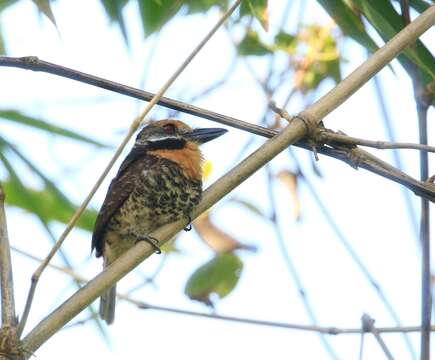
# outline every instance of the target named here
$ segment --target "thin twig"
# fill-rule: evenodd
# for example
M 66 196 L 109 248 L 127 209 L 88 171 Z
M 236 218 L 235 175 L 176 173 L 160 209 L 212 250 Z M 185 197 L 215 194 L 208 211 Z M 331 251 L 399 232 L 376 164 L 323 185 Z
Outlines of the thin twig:
M 95 320 L 98 316 L 99 315 L 92 316 L 92 315 L 80 320 L 79 320 L 73 323 L 69 324 L 62 328 L 62 330 L 65 330 L 70 329 L 77 326 L 85 325 L 88 321 L 93 320 Z
M 156 290 L 158 287 L 156 284 L 156 279 L 157 277 L 164 268 L 168 258 L 169 254 L 170 253 L 163 253 L 159 260 L 161 260 L 160 261 L 156 268 L 151 275 L 147 275 L 143 274 L 142 275 L 143 280 L 138 284 L 129 289 L 127 293 L 128 295 L 132 295 L 135 292 L 140 289 L 145 285 L 147 285 L 151 284 Z
M 296 324 L 263 320 L 234 316 L 230 316 L 206 313 L 170 307 L 166 307 L 155 305 L 134 299 L 130 295 L 118 292 L 117 295 L 118 298 L 142 309 L 152 310 L 173 313 L 183 315 L 207 318 L 214 320 L 219 320 L 250 324 L 255 325 L 282 328 L 292 330 L 297 330 L 314 332 L 318 332 L 327 335 L 336 335 L 357 334 L 361 333 L 361 328 L 342 328 L 331 326 L 317 326 Z M 396 326 L 394 327 L 385 327 L 377 328 L 378 332 L 383 333 L 404 333 L 419 332 L 421 328 L 418 326 Z M 83 276 L 65 267 L 50 264 L 47 266 L 74 278 L 77 282 L 87 283 L 89 280 Z M 12 246 L 12 250 L 26 257 L 38 262 L 41 262 L 43 259 Z M 435 327 L 432 327 L 431 331 L 435 331 Z
M 435 153 L 435 147 L 427 145 L 422 144 L 408 143 L 395 142 L 381 141 L 375 141 L 358 138 L 338 133 L 327 131 L 322 131 L 320 136 L 325 137 L 325 142 L 331 141 L 340 142 L 338 143 L 353 145 L 359 145 L 379 149 L 413 149 L 422 151 Z
M 154 94 L 106 80 L 57 65 L 40 60 L 35 57 L 15 58 L 0 56 L 0 66 L 10 66 L 38 71 L 42 71 L 75 80 L 146 101 L 150 101 L 155 95 Z M 270 129 L 198 107 L 185 103 L 167 98 L 162 98 L 158 104 L 172 109 L 216 122 L 268 138 L 272 138 L 278 134 L 278 131 Z M 406 187 L 419 196 L 431 198 L 435 198 L 435 190 L 429 189 L 426 184 L 406 175 L 401 171 L 395 171 L 393 168 L 389 170 L 378 167 L 372 167 L 372 161 L 366 162 L 362 156 L 359 163 L 360 167 L 396 182 Z M 349 163 L 340 151 L 323 146 L 318 146 L 316 149 L 318 153 Z M 313 149 L 305 141 L 301 140 L 292 145 L 311 151 Z
M 310 129 L 311 134 L 308 138 L 307 144 L 303 146 L 308 146 L 315 154 L 320 153 L 326 155 L 333 152 L 333 157 L 340 159 L 356 169 L 360 167 L 371 171 L 388 179 L 392 180 L 405 186 L 410 189 L 415 193 L 431 201 L 435 202 L 435 184 L 427 181 L 419 181 L 413 178 L 371 154 L 359 148 L 353 146 L 330 143 L 331 147 L 319 146 L 315 137 L 318 128 L 310 125 L 308 121 L 302 117 L 292 117 L 283 109 L 278 108 L 274 102 L 270 103 L 271 108 L 290 123 L 296 119 L 300 120 L 304 119 L 303 123 L 307 130 Z
M 361 168 L 368 170 L 385 178 L 389 179 L 406 187 L 423 198 L 435 202 L 435 184 L 425 181 L 419 181 L 415 179 L 366 151 L 359 148 L 342 147 L 334 149 L 334 157 L 336 156 L 356 169 Z M 328 155 L 330 150 L 327 146 L 321 148 L 317 148 L 317 152 L 321 154 Z
M 383 340 L 378 329 L 374 326 L 375 320 L 372 318 L 367 314 L 363 314 L 362 319 L 362 324 L 364 331 L 368 331 L 372 333 L 388 359 L 389 360 L 394 360 L 394 358 Z
M 328 210 L 324 202 L 316 190 L 312 183 L 304 173 L 295 156 L 294 151 L 293 153 L 289 147 L 289 152 L 296 165 L 296 173 L 301 174 L 300 178 L 301 178 L 324 217 L 339 241 L 341 243 L 345 250 L 372 287 L 390 315 L 398 327 L 402 326 L 401 321 L 397 312 L 383 290 L 380 284 L 372 274 L 367 266 L 358 255 Z M 415 356 L 412 345 L 409 338 L 406 334 L 403 334 L 404 340 L 409 351 L 413 358 Z
M 74 226 L 94 195 L 128 142 L 153 107 L 162 97 L 165 92 L 174 82 L 187 66 L 204 46 L 225 21 L 234 11 L 242 0 L 236 0 L 234 4 L 222 16 L 217 23 L 182 63 L 170 78 L 168 79 L 157 93 L 151 100 L 142 112 L 132 123 L 126 136 L 117 149 L 114 155 L 105 169 L 88 195 L 72 217 L 66 228 L 57 241 L 46 258 L 37 269 L 32 276 L 30 288 L 22 318 L 18 328 L 18 334 L 21 335 L 24 329 L 29 313 L 38 281 L 42 273 L 50 261 Z
M 271 211 L 271 220 L 273 224 L 276 239 L 277 239 L 281 255 L 283 256 L 285 264 L 290 273 L 290 274 L 299 294 L 306 312 L 313 326 L 317 326 L 318 321 L 305 289 L 298 271 L 293 260 L 292 259 L 286 245 L 286 242 L 278 222 L 275 199 L 274 196 L 272 183 L 273 179 L 269 163 L 265 167 L 267 175 L 267 188 Z M 338 359 L 338 357 L 331 345 L 323 335 L 322 333 L 319 333 L 321 343 L 331 358 Z
M 7 228 L 6 215 L 4 206 L 5 194 L 0 183 L 0 273 L 2 320 L 2 326 L 9 326 L 13 327 L 16 326 L 17 320 L 15 310 L 14 290 L 13 283 L 13 276 L 9 241 Z
M 36 350 L 62 327 L 105 291 L 154 252 L 152 246 L 146 242 L 138 242 L 102 272 L 40 322 L 23 340 L 24 347 L 30 351 Z M 317 125 L 325 116 L 341 104 L 393 58 L 432 25 L 435 21 L 435 6 L 432 6 L 392 39 L 332 90 L 299 115 Z M 226 195 L 282 151 L 305 135 L 307 131 L 304 122 L 296 120 L 276 136 L 264 144 L 260 148 L 218 180 L 204 192 L 202 201 L 193 211 L 192 220 Z M 186 226 L 186 221 L 181 220 L 162 227 L 149 235 L 156 238 L 163 244 Z
M 49 267 L 72 277 L 78 283 L 85 283 L 89 280 L 88 279 L 71 269 L 71 268 L 63 266 L 59 266 L 51 263 L 47 265 Z M 41 258 L 35 255 L 30 254 L 29 252 L 22 250 L 11 245 L 11 249 L 15 252 L 23 256 L 35 261 L 39 263 L 43 263 L 43 258 Z
M 409 6 L 408 0 L 400 0 L 401 14 L 404 25 L 404 26 L 408 25 L 411 21 L 410 19 Z
M 18 58 L 14 57 L 0 56 L 0 66 L 15 67 L 35 71 L 39 71 L 48 73 L 84 83 L 121 94 L 142 100 L 149 101 L 155 97 L 155 94 L 98 77 L 62 66 L 44 61 L 32 56 Z M 173 110 L 189 114 L 243 130 L 251 132 L 258 135 L 269 137 L 273 137 L 276 133 L 262 127 L 211 111 L 179 101 L 164 97 L 158 101 L 158 105 L 169 108 Z
M 363 321 L 361 321 L 360 338 L 360 344 L 359 355 L 358 359 L 361 360 L 363 360 L 364 346 L 365 334 L 366 334 Z
M 335 132 L 329 129 L 323 127 L 319 127 L 313 132 L 314 138 L 312 140 L 321 143 L 326 143 L 330 145 L 331 142 L 350 145 L 359 145 L 379 149 L 411 149 L 435 153 L 435 147 L 424 144 L 378 141 L 374 141 L 348 136 L 347 134 Z M 289 122 L 293 121 L 294 117 L 290 116 L 283 108 L 279 108 L 274 102 L 270 102 L 270 108 L 276 113 Z

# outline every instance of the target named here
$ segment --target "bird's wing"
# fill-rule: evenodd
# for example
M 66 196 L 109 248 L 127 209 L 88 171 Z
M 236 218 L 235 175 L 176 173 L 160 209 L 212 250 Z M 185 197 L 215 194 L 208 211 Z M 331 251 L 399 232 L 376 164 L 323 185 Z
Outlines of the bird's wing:
M 92 237 L 92 251 L 95 247 L 97 257 L 101 256 L 104 248 L 104 235 L 107 225 L 111 218 L 127 199 L 133 190 L 135 181 L 136 171 L 134 171 L 141 163 L 139 159 L 143 159 L 145 154 L 144 149 L 134 147 L 125 159 L 121 165 L 116 176 L 111 182 L 102 206 L 98 214 L 95 224 Z

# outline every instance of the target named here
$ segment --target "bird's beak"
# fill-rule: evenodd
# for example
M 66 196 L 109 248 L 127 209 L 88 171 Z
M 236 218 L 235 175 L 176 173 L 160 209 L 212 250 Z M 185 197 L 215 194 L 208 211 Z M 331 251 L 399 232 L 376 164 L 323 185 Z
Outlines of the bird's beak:
M 191 132 L 187 134 L 185 134 L 185 136 L 188 140 L 201 144 L 205 143 L 214 139 L 226 133 L 227 131 L 226 129 L 216 128 L 198 128 L 200 129 L 195 129 Z

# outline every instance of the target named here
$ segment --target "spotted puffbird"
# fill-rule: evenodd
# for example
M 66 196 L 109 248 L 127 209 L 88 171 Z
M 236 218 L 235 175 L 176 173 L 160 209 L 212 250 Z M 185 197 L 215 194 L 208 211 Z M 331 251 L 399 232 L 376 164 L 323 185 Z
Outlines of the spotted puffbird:
M 121 165 L 107 192 L 105 199 L 97 217 L 92 238 L 92 250 L 95 249 L 97 258 L 103 256 L 103 268 L 108 266 L 138 241 L 144 240 L 150 242 L 158 249 L 157 240 L 148 235 L 162 225 L 184 218 L 189 219 L 193 208 L 200 202 L 202 190 L 202 157 L 198 146 L 224 134 L 227 130 L 215 128 L 192 129 L 181 121 L 168 119 L 152 122 L 142 129 L 137 136 L 134 146 Z M 116 285 L 101 296 L 99 313 L 101 318 L 109 324 L 114 322 Z

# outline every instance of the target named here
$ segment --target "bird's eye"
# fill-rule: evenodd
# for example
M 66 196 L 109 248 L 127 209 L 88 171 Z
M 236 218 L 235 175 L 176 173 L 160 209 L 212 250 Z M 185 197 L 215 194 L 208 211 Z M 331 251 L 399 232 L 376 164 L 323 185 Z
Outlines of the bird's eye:
M 168 124 L 163 127 L 163 128 L 165 132 L 165 133 L 170 135 L 174 134 L 176 129 L 174 125 L 172 124 Z

